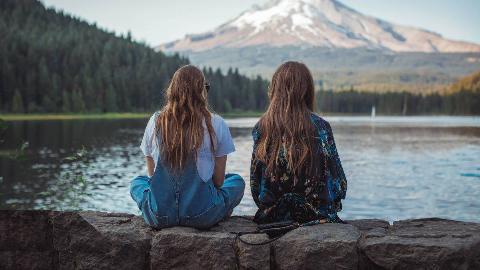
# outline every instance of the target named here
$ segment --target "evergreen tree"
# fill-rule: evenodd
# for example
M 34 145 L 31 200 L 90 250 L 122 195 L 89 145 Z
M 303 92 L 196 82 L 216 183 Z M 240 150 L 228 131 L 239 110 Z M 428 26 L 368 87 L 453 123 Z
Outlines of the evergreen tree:
M 24 112 L 24 108 L 23 101 L 20 91 L 16 90 L 14 96 L 13 95 L 12 106 L 12 112 L 15 113 L 22 113 Z
M 72 107 L 71 105 L 70 96 L 68 92 L 64 91 L 62 95 L 62 111 L 65 112 L 71 112 Z
M 86 108 L 81 91 L 74 91 L 72 95 L 72 110 L 75 112 L 83 112 L 87 109 Z
M 56 105 L 51 99 L 49 96 L 44 96 L 42 102 L 42 106 L 44 111 L 49 112 L 53 112 L 57 111 L 57 109 Z
M 105 107 L 104 111 L 107 112 L 114 112 L 118 110 L 115 91 L 114 92 L 113 87 L 109 86 L 108 88 L 107 86 L 105 97 Z
M 224 107 L 223 112 L 230 112 L 232 111 L 232 107 L 229 100 L 224 100 Z

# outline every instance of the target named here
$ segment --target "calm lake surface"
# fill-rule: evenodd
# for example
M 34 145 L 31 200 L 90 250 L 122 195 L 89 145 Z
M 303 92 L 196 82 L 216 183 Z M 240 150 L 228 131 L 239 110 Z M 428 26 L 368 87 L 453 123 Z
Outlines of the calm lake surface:
M 378 117 L 373 120 L 368 117 L 326 117 L 333 127 L 338 149 L 348 181 L 348 190 L 343 211 L 339 214 L 343 219 L 374 218 L 394 220 L 432 216 L 480 222 L 480 117 Z M 0 159 L 0 209 L 45 209 L 68 210 L 73 209 L 139 213 L 129 194 L 129 183 L 132 178 L 145 172 L 144 160 L 139 147 L 147 119 L 129 120 L 10 121 L 4 135 L 5 141 L 0 147 L 2 153 L 12 152 L 26 140 L 29 144 L 24 158 L 11 159 L 2 155 Z M 249 169 L 252 145 L 250 132 L 257 119 L 253 118 L 227 119 L 238 151 L 229 156 L 227 171 L 240 173 L 248 181 L 244 198 L 233 214 L 252 215 L 256 210 L 249 189 Z M 82 157 L 70 158 L 78 153 Z

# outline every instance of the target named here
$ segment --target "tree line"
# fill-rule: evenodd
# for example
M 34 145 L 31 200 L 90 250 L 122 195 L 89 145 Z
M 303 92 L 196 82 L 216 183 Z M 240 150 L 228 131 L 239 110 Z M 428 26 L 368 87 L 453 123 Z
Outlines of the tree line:
M 396 115 L 440 114 L 455 115 L 480 115 L 480 93 L 464 89 L 456 92 L 445 94 L 434 93 L 426 95 L 409 93 L 410 92 L 390 92 L 384 93 L 362 92 L 353 90 L 343 91 L 322 90 L 317 92 L 316 97 L 317 110 L 324 112 L 328 112 L 354 114 L 369 114 L 374 105 L 378 114 Z
M 211 104 L 215 111 L 222 112 L 260 111 L 264 111 L 266 109 L 268 102 L 267 92 L 268 82 L 259 76 L 253 79 L 240 75 L 238 69 L 229 68 L 225 75 L 224 75 L 220 69 L 212 70 L 212 68 L 204 68 L 203 72 L 210 85 L 209 96 L 209 104 Z
M 375 106 L 377 112 L 381 114 L 409 115 L 426 114 L 468 115 L 480 115 L 480 70 L 460 79 L 441 93 L 432 93 L 425 95 L 406 92 L 389 92 L 385 93 L 363 92 L 355 91 L 353 88 L 349 91 L 319 91 L 316 96 L 317 108 L 321 111 L 327 112 L 348 113 L 354 114 L 361 113 L 370 113 L 373 106 Z
M 176 55 L 168 56 L 132 39 L 130 34 L 118 36 L 79 19 L 50 8 L 45 8 L 41 2 L 33 0 L 1 0 L 0 5 L 0 31 L 2 38 L 0 45 L 0 112 L 26 113 L 113 112 L 140 112 L 158 109 L 163 101 L 164 90 L 167 86 L 172 75 L 179 67 L 189 63 L 188 59 Z M 218 69 L 204 68 L 205 76 L 211 81 L 212 87 L 210 102 L 214 110 L 221 112 L 227 112 L 234 109 L 256 111 L 264 109 L 267 101 L 266 94 L 267 82 L 259 77 L 251 79 L 231 69 L 225 75 Z

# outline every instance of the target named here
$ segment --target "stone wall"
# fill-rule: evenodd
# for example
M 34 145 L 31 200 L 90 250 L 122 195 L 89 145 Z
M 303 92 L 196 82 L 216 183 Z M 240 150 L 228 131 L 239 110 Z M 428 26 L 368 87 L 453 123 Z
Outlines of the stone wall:
M 480 224 L 433 218 L 399 221 L 391 225 L 383 220 L 352 220 L 345 224 L 326 224 L 300 228 L 290 232 L 278 240 L 266 245 L 258 246 L 247 245 L 237 240 L 232 232 L 251 231 L 257 227 L 249 218 L 233 217 L 208 231 L 201 231 L 190 228 L 178 227 L 155 231 L 145 226 L 141 218 L 133 215 L 117 213 L 87 212 L 27 211 L 0 211 L 0 269 L 480 269 Z M 267 240 L 266 235 L 246 235 L 241 238 L 251 242 Z

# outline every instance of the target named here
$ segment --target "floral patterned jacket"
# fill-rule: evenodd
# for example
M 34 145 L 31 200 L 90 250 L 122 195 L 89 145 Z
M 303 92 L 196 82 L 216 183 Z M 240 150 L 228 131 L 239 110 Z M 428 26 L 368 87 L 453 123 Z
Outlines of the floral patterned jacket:
M 290 220 L 301 222 L 306 222 L 319 219 L 325 219 L 329 222 L 341 222 L 337 215 L 342 208 L 341 200 L 346 198 L 347 182 L 336 147 L 331 127 L 329 123 L 312 112 L 311 119 L 316 131 L 314 135 L 316 143 L 315 156 L 313 163 L 314 173 L 310 175 L 303 174 L 297 177 L 291 174 L 287 165 L 285 149 L 280 152 L 278 161 L 280 174 L 280 179 L 275 182 L 275 175 L 266 173 L 266 165 L 256 159 L 255 154 L 258 143 L 261 136 L 261 131 L 257 123 L 252 132 L 254 143 L 251 162 L 250 183 L 252 196 L 258 208 L 255 218 L 256 223 L 266 223 Z

